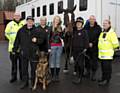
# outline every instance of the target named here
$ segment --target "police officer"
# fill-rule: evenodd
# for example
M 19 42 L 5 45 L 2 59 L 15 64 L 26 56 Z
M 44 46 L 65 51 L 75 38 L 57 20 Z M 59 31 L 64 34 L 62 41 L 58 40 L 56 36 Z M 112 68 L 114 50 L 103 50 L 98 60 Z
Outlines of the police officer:
M 89 78 L 93 81 L 97 80 L 96 79 L 96 76 L 95 76 L 98 66 L 98 39 L 101 32 L 101 27 L 97 24 L 96 19 L 94 15 L 91 15 L 89 18 L 89 20 L 87 22 L 85 27 L 84 27 L 87 31 L 87 32 L 89 39 L 89 47 L 87 51 L 87 56 L 88 54 L 89 58 L 90 59 L 86 58 L 85 64 L 87 72 L 86 72 L 85 76 Z
M 22 77 L 21 62 L 19 53 L 19 49 L 15 55 L 12 50 L 13 46 L 16 36 L 17 33 L 20 28 L 24 26 L 25 22 L 24 20 L 21 20 L 21 17 L 19 13 L 15 13 L 14 16 L 14 17 L 13 21 L 9 22 L 6 27 L 5 31 L 5 35 L 9 41 L 9 45 L 8 52 L 10 53 L 11 67 L 12 65 L 11 70 L 11 76 L 10 83 L 12 83 L 16 81 L 17 79 L 17 60 L 19 60 L 19 70 L 20 78 L 22 81 Z
M 108 85 L 110 81 L 112 72 L 112 63 L 114 52 L 115 49 L 119 48 L 119 44 L 117 36 L 115 32 L 111 26 L 111 22 L 108 20 L 104 20 L 103 23 L 103 30 L 104 28 L 103 33 L 102 31 L 99 38 L 98 47 L 99 51 L 99 55 L 98 56 L 101 62 L 102 77 L 100 81 L 99 79 L 99 85 Z
M 31 71 L 31 85 L 33 86 L 35 78 L 35 74 L 36 66 L 38 61 L 39 47 L 40 46 L 42 46 L 43 45 L 46 38 L 46 37 L 43 32 L 41 32 L 37 30 L 36 29 L 34 25 L 34 18 L 33 18 L 30 16 L 28 16 L 27 19 L 27 24 L 18 31 L 16 39 L 14 45 L 13 51 L 16 52 L 19 46 L 20 46 L 21 50 L 22 62 L 23 78 L 24 81 L 22 86 L 21 89 L 23 89 L 29 86 L 29 78 L 28 69 L 29 63 L 30 61 Z
M 87 47 L 88 49 L 89 40 L 88 42 L 88 37 L 86 32 L 83 28 L 84 20 L 82 17 L 78 17 L 76 21 L 76 30 L 73 31 L 72 46 L 73 51 L 73 55 L 75 62 L 75 68 L 78 75 L 77 79 L 74 80 L 73 83 L 78 84 L 81 82 L 84 70 L 84 58 L 85 60 L 84 56 L 84 52 L 86 52 Z

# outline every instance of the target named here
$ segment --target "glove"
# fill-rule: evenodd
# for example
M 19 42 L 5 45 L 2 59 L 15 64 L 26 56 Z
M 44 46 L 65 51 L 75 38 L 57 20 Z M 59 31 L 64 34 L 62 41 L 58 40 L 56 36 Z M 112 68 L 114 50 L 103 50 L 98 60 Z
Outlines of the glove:
M 48 49 L 49 54 L 51 51 L 51 49 Z
M 88 49 L 84 49 L 83 52 L 86 52 L 87 50 Z
M 12 55 L 15 55 L 15 52 L 12 52 Z
M 72 57 L 74 56 L 70 57 L 70 64 L 73 64 L 74 62 L 74 58 Z

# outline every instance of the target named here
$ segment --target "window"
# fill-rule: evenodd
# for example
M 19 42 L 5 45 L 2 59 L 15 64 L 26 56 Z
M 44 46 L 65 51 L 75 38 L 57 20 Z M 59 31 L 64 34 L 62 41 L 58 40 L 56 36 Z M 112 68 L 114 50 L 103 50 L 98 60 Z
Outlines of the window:
M 54 4 L 52 4 L 54 3 L 50 4 L 50 9 L 49 7 L 50 10 L 49 12 L 51 16 L 52 15 L 54 14 Z
M 26 18 L 26 14 L 25 11 L 23 12 L 21 12 L 22 19 L 25 19 Z
M 45 4 L 43 7 L 43 16 L 46 16 L 47 14 L 47 6 Z
M 63 10 L 63 1 L 59 1 L 58 4 L 58 14 L 59 14 L 63 13 L 62 8 Z
M 87 4 L 88 0 L 79 0 L 79 6 L 80 4 L 79 9 L 81 11 L 86 11 L 87 9 Z
M 74 7 L 74 0 L 68 0 L 68 8 L 71 9 Z
M 37 7 L 37 17 L 40 17 L 40 7 Z
M 32 17 L 35 17 L 35 9 L 33 7 L 32 12 Z

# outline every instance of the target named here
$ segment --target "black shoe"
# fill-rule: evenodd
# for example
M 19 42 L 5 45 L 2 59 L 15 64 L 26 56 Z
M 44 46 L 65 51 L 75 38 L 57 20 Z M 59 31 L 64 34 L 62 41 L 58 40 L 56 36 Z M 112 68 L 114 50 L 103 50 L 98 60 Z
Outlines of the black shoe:
M 104 81 L 104 79 L 99 79 L 98 82 L 99 83 Z
M 12 78 L 10 81 L 10 83 L 13 83 L 17 81 L 17 78 Z
M 94 76 L 92 76 L 91 79 L 91 81 L 96 81 L 96 77 Z
M 24 89 L 28 87 L 29 85 L 28 81 L 27 83 L 26 81 L 20 88 L 20 89 Z
M 101 86 L 105 86 L 109 85 L 109 80 L 105 80 L 101 82 L 100 81 L 98 85 Z
M 54 77 L 52 77 L 51 81 L 54 82 L 56 81 L 55 75 Z
M 80 84 L 82 80 L 82 78 L 78 78 L 78 79 L 72 81 L 73 84 Z
M 86 72 L 84 75 L 84 77 L 90 79 L 90 72 Z
M 23 81 L 23 77 L 22 79 L 21 75 L 19 79 L 22 81 Z
M 92 72 L 91 79 L 90 77 L 91 81 L 96 81 L 96 76 L 95 72 Z
M 64 74 L 65 72 L 65 74 L 69 72 L 69 70 L 68 69 L 64 69 L 63 72 Z
M 59 76 L 56 76 L 55 79 L 56 82 L 60 82 Z

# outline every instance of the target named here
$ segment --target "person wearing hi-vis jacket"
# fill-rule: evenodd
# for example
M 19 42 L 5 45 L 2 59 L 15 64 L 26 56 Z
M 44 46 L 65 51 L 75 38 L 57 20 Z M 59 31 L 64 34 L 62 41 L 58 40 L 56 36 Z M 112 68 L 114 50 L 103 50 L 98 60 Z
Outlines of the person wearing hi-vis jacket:
M 109 85 L 111 77 L 112 71 L 112 62 L 115 50 L 118 49 L 119 49 L 119 44 L 117 36 L 115 32 L 111 26 L 111 24 L 110 20 L 104 20 L 103 23 L 103 33 L 102 31 L 99 37 L 98 46 L 99 51 L 98 56 L 98 57 L 100 60 L 101 64 L 102 76 L 101 80 L 98 81 L 100 86 Z
M 15 12 L 13 18 L 13 20 L 8 23 L 5 29 L 5 35 L 6 37 L 9 41 L 8 51 L 10 55 L 11 67 L 11 76 L 10 83 L 15 83 L 13 82 L 17 81 L 17 71 L 18 67 L 17 64 L 19 60 L 19 77 L 21 81 L 23 79 L 22 72 L 21 67 L 22 69 L 21 65 L 20 50 L 19 48 L 16 54 L 13 53 L 12 48 L 14 47 L 14 43 L 16 38 L 17 33 L 19 30 L 20 29 L 24 26 L 26 22 L 25 21 L 24 19 L 23 21 L 19 12 Z

